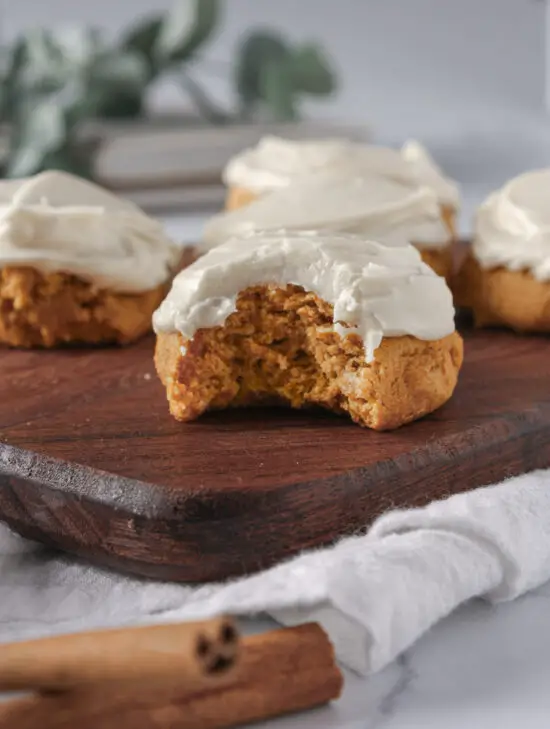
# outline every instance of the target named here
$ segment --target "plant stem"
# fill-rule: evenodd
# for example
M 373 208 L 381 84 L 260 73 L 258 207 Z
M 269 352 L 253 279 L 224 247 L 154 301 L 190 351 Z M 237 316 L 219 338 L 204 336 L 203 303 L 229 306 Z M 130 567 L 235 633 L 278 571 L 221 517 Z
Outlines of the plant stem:
M 180 84 L 187 93 L 197 108 L 200 114 L 210 123 L 216 125 L 222 125 L 232 122 L 232 116 L 227 112 L 222 109 L 214 102 L 209 97 L 195 80 L 187 74 L 183 74 L 179 79 Z

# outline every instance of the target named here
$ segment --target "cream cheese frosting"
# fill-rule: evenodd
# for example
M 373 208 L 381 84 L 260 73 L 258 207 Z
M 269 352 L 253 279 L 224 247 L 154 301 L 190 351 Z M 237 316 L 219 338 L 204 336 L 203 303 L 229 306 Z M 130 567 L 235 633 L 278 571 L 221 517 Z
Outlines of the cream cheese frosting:
M 61 272 L 73 274 L 92 282 L 99 288 L 106 288 L 123 292 L 139 292 L 155 288 L 168 280 L 181 255 L 180 248 L 164 234 L 161 224 L 148 216 L 132 203 L 124 200 L 92 183 L 63 172 L 50 171 L 26 179 L 0 182 L 0 267 L 13 266 L 29 266 L 46 273 Z
M 450 244 L 450 234 L 441 216 L 435 191 L 427 187 L 411 187 L 383 177 L 369 176 L 356 177 L 324 173 L 301 180 L 258 198 L 245 206 L 214 216 L 204 227 L 201 249 L 206 251 L 230 238 L 255 231 L 282 228 L 289 230 L 326 230 L 355 233 L 378 240 L 398 240 L 404 245 L 411 242 L 427 248 L 441 248 Z
M 410 140 L 400 149 L 400 155 L 410 168 L 413 178 L 420 184 L 431 187 L 437 195 L 440 203 L 458 210 L 460 206 L 460 193 L 458 184 L 446 176 L 425 147 L 415 140 Z
M 482 267 L 488 269 L 502 266 L 512 271 L 528 270 L 538 281 L 550 281 L 550 169 L 534 170 L 521 175 L 508 182 L 502 189 L 491 194 L 478 210 L 475 223 L 473 246 L 474 255 Z
M 263 194 L 288 185 L 303 177 L 313 174 L 333 172 L 340 175 L 346 172 L 352 176 L 367 174 L 377 174 L 412 186 L 425 185 L 433 188 L 441 204 L 456 208 L 460 206 L 460 195 L 457 185 L 443 174 L 425 148 L 417 142 L 411 141 L 404 145 L 401 151 L 389 148 L 333 138 L 304 141 L 289 140 L 267 135 L 255 147 L 247 149 L 229 161 L 223 173 L 223 181 L 229 186 L 246 188 L 258 194 Z
M 452 333 L 455 329 L 452 296 L 444 280 L 423 263 L 417 250 L 409 245 L 375 242 L 353 234 L 308 231 L 292 232 L 281 230 L 232 238 L 209 252 L 178 274 L 167 297 L 153 316 L 153 326 L 156 332 L 179 332 L 190 341 L 199 329 L 222 325 L 230 314 L 235 311 L 238 293 L 249 287 L 260 284 L 283 286 L 294 284 L 314 293 L 334 307 L 333 330 L 344 336 L 354 331 L 363 339 L 367 361 L 372 361 L 383 338 L 409 335 L 425 340 L 437 340 Z

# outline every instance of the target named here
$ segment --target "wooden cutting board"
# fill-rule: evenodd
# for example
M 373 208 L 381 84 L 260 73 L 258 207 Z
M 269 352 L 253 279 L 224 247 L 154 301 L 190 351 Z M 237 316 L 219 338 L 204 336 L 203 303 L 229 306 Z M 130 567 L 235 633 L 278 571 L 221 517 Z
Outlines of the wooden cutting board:
M 153 337 L 129 348 L 46 352 L 0 351 L 0 518 L 24 535 L 122 571 L 164 579 L 194 581 L 219 579 L 263 568 L 304 549 L 328 543 L 342 535 L 356 533 L 385 509 L 417 505 L 550 464 L 550 338 L 522 337 L 505 332 L 466 332 L 466 360 L 454 399 L 437 413 L 392 433 L 372 433 L 332 414 L 296 412 L 283 409 L 237 411 L 212 414 L 192 424 L 178 424 L 169 415 L 164 393 L 152 364 Z

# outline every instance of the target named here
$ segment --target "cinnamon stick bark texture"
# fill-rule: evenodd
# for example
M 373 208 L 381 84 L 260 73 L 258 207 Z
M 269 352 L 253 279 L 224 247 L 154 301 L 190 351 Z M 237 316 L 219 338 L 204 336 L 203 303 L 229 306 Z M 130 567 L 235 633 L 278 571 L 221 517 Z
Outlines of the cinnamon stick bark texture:
M 157 687 L 141 683 L 91 687 L 65 694 L 39 696 L 13 701 L 0 707 L 0 729 L 138 729 L 222 729 L 302 710 L 327 703 L 340 695 L 343 679 L 335 663 L 332 646 L 323 630 L 315 623 L 243 638 L 239 661 L 234 670 L 221 684 L 199 689 L 189 689 L 183 684 L 170 683 Z
M 181 686 L 200 686 L 231 670 L 236 662 L 238 650 L 238 634 L 234 622 L 226 617 L 199 622 L 90 632 L 17 643 L 0 646 L 0 691 L 30 690 L 57 691 L 109 682 L 158 681 L 176 678 Z

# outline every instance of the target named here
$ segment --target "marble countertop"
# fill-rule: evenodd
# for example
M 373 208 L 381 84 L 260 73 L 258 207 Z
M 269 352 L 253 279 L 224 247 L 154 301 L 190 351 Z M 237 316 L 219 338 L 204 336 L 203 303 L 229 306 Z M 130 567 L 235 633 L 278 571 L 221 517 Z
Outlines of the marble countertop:
M 433 629 L 394 663 L 378 674 L 365 678 L 346 672 L 343 697 L 331 706 L 265 723 L 269 729 L 518 729 L 548 729 L 550 723 L 550 583 L 514 602 L 492 607 L 479 601 L 464 606 Z

